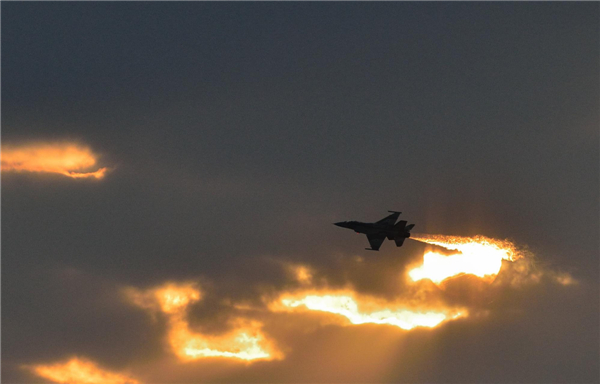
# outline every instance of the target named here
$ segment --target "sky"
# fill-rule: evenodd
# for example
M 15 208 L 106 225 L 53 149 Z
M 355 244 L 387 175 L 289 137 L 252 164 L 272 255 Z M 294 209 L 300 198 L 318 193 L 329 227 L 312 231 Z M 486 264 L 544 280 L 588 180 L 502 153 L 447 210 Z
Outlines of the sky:
M 1 212 L 2 383 L 258 383 L 262 382 L 487 383 L 594 383 L 599 381 L 599 205 L 600 5 L 596 2 L 329 2 L 1 2 L 2 147 Z M 402 248 L 387 240 L 378 252 L 366 252 L 367 238 L 331 224 L 345 220 L 378 221 L 390 210 L 402 211 L 400 218 L 416 225 Z M 481 276 L 468 268 L 489 259 Z M 439 280 L 424 272 L 427 264 L 443 275 Z

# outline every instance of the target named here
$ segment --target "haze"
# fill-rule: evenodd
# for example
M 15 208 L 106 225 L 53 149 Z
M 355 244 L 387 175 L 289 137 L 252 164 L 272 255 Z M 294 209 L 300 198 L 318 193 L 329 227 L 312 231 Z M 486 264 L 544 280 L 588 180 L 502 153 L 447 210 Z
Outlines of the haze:
M 468 2 L 302 3 L 174 2 L 2 2 L 2 382 L 19 383 L 103 382 L 107 383 L 360 382 L 595 383 L 599 381 L 599 175 L 600 35 L 598 2 Z M 383 218 L 388 210 L 399 210 L 423 241 L 408 238 L 400 249 L 387 240 L 378 252 L 365 251 L 367 239 L 331 224 L 349 220 L 372 222 Z M 448 247 L 449 242 L 479 236 L 507 242 L 525 256 L 519 259 L 500 252 L 482 272 L 443 264 L 480 254 Z

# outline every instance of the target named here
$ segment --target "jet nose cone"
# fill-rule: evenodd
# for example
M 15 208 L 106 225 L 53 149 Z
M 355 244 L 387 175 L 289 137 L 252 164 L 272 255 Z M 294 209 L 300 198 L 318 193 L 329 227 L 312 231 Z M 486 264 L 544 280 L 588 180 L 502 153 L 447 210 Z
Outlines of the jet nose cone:
M 332 223 L 335 225 L 341 227 L 345 227 L 345 222 L 339 222 L 335 223 Z

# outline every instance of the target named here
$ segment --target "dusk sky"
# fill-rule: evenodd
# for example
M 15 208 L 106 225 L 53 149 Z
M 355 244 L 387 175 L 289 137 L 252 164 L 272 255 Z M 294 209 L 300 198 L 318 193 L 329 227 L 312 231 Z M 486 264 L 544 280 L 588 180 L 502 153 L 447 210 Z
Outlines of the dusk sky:
M 600 185 L 600 3 L 587 2 L 1 2 L 2 151 L 1 219 L 2 383 L 104 383 L 111 384 L 196 383 L 600 383 L 599 287 Z M 367 238 L 331 224 L 348 220 L 374 222 L 386 216 L 388 210 L 402 211 L 401 219 L 415 224 L 414 236 L 401 247 L 386 239 L 379 252 L 369 252 Z

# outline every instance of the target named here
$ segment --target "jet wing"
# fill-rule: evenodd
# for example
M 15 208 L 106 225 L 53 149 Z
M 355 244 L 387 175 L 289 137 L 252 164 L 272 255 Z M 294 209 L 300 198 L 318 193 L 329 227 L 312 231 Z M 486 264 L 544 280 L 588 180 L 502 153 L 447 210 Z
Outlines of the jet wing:
M 394 225 L 399 216 L 401 212 L 393 212 L 392 214 L 376 222 L 376 224 Z
M 367 235 L 367 237 L 371 247 L 370 249 L 368 248 L 366 249 L 371 250 L 378 251 L 380 247 L 385 239 L 385 236 L 382 237 L 374 235 Z

